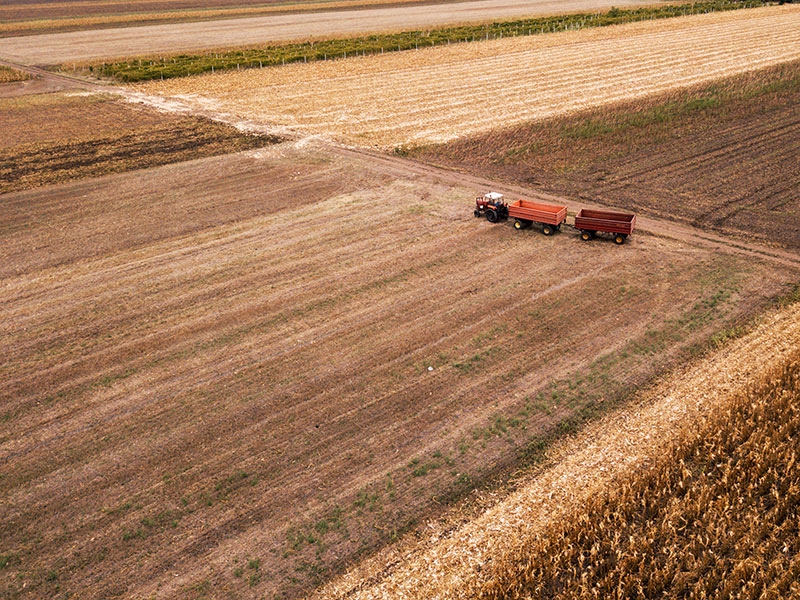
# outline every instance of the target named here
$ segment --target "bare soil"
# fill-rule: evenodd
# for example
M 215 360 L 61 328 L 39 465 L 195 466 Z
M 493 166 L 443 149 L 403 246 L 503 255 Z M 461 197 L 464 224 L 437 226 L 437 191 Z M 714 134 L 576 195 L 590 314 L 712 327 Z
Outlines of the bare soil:
M 288 144 L 2 195 L 2 371 L 0 442 L 6 516 L 3 522 L 5 595 L 32 598 L 69 591 L 89 598 L 161 595 L 168 597 L 299 595 L 501 471 L 515 468 L 552 433 L 606 410 L 715 335 L 750 319 L 797 278 L 797 270 L 641 232 L 620 248 L 607 240 L 585 245 L 570 228 L 552 237 L 477 220 L 471 214 L 472 189 L 425 175 L 307 143 Z
M 278 141 L 276 136 L 245 134 L 233 128 L 201 118 L 152 111 L 108 95 L 68 92 L 63 94 L 21 95 L 0 100 L 0 116 L 5 134 L 0 142 L 0 193 L 25 189 L 75 179 L 138 169 L 190 159 L 229 153 Z
M 345 6 L 359 7 L 430 3 L 430 0 L 362 0 L 334 2 L 317 2 L 313 0 L 203 0 L 199 2 L 195 0 L 136 0 L 132 2 L 124 2 L 115 0 L 100 2 L 71 1 L 54 3 L 50 2 L 22 0 L 9 0 L 0 7 L 0 15 L 3 21 L 20 21 L 73 18 L 77 17 L 89 19 L 106 17 L 116 15 L 123 16 L 140 15 L 140 20 L 147 20 L 154 17 L 160 13 L 160 20 L 176 19 L 192 13 L 197 17 L 198 12 L 203 11 L 213 14 L 219 9 L 238 10 L 243 14 L 261 11 L 273 13 L 278 9 L 285 12 L 343 8 Z

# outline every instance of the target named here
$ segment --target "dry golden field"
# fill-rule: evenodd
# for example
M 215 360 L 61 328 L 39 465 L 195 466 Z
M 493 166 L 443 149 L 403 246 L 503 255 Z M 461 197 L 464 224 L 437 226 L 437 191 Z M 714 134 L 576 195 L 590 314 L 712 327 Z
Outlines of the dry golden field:
M 27 74 L 18 70 L 2 66 L 0 66 L 0 84 L 13 82 L 24 81 L 31 77 Z
M 324 136 L 346 144 L 387 148 L 445 141 L 621 100 L 638 98 L 800 58 L 800 7 L 789 5 L 632 24 L 623 26 L 430 49 L 328 63 L 296 64 L 277 69 L 252 70 L 151 83 L 135 88 L 147 94 L 166 96 L 196 109 L 221 113 L 230 119 L 291 128 L 302 134 Z
M 464 135 L 592 105 L 656 92 L 797 59 L 798 9 L 773 7 L 631 26 L 152 84 L 124 89 L 118 102 L 98 93 L 27 96 L 21 86 L 0 103 L 0 165 L 15 183 L 0 193 L 0 598 L 297 598 L 316 593 L 325 597 L 458 597 L 531 587 L 508 566 L 525 560 L 552 518 L 577 514 L 591 493 L 641 468 L 710 406 L 791 356 L 800 336 L 797 303 L 779 313 L 775 304 L 797 301 L 800 259 L 792 243 L 771 246 L 693 227 L 662 214 L 642 215 L 638 228 L 622 247 L 600 238 L 584 244 L 569 225 L 552 237 L 472 217 L 474 196 L 488 190 L 570 204 L 571 211 L 592 199 L 543 194 L 534 187 L 329 143 L 392 148 Z M 740 112 L 729 121 L 704 123 L 708 137 L 746 129 L 759 143 L 737 146 L 736 160 L 778 178 L 761 144 L 773 141 L 772 116 Z M 205 116 L 286 139 L 259 143 L 198 118 Z M 53 180 L 33 166 L 29 181 L 16 175 L 56 148 L 66 161 L 53 163 Z M 80 151 L 95 143 L 126 164 L 98 173 L 96 157 Z M 461 526 L 471 500 L 496 507 L 469 525 Z M 663 160 L 685 161 L 687 148 L 668 142 Z M 663 169 L 644 182 L 670 183 Z M 747 206 L 737 195 L 729 209 Z

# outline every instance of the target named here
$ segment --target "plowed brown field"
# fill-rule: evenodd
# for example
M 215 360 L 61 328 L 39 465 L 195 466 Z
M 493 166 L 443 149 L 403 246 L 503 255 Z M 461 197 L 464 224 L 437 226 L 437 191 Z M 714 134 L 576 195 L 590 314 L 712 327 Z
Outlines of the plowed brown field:
M 631 399 L 636 390 L 730 336 L 797 286 L 800 260 L 790 249 L 768 249 L 648 218 L 623 247 L 601 239 L 584 244 L 569 226 L 549 237 L 472 217 L 472 197 L 495 183 L 390 157 L 342 149 L 300 134 L 294 140 L 239 152 L 3 193 L 0 232 L 0 592 L 8 598 L 253 598 L 304 595 L 377 548 L 386 546 L 468 493 L 539 459 L 547 443 Z M 332 64 L 329 81 L 311 66 L 142 87 L 182 95 L 181 85 L 206 86 L 209 95 L 176 98 L 226 120 L 284 127 L 360 143 L 392 144 L 440 137 L 455 122 L 438 116 L 447 104 L 435 88 L 446 73 L 427 52 L 405 54 L 420 62 L 392 71 L 388 56 Z M 751 12 L 750 17 L 698 17 L 670 29 L 648 23 L 624 30 L 637 42 L 693 35 L 695 26 L 730 52 L 729 38 L 758 38 L 765 27 L 791 43 L 798 10 L 778 7 Z M 28 135 L 39 145 L 54 142 L 43 130 L 59 127 L 57 111 L 39 110 L 31 99 L 27 113 L 38 130 L 26 133 L 24 116 L 0 120 L 4 152 L 21 155 L 11 136 Z M 441 89 L 462 89 L 464 133 L 516 117 L 493 104 L 486 114 L 466 91 L 482 87 L 449 83 Z M 598 51 L 606 42 L 624 52 L 613 31 L 588 39 L 569 34 L 534 42 L 544 49 Z M 368 72 L 378 86 L 381 66 L 394 85 L 366 102 L 354 95 L 355 114 L 332 90 L 356 90 Z M 397 100 L 405 81 L 420 86 L 425 74 L 433 97 L 418 110 Z M 737 70 L 789 59 L 745 49 L 726 58 Z M 499 44 L 473 46 L 473 68 L 492 70 Z M 156 129 L 176 117 L 118 105 L 109 114 L 137 114 Z M 290 77 L 298 77 L 296 97 L 287 83 L 248 87 L 253 77 Z M 110 119 L 94 133 L 109 140 L 130 125 Z M 215 82 L 240 85 L 249 102 L 235 105 L 233 88 L 214 91 Z M 756 143 L 742 148 L 742 160 L 758 163 L 763 146 Z M 68 135 L 91 135 L 91 126 L 64 123 Z M 701 76 L 687 57 L 684 83 Z M 711 52 L 709 72 L 728 72 Z M 316 76 L 320 105 L 307 103 Z M 369 129 L 383 119 L 387 127 L 372 138 Z M 524 71 L 511 69 L 502 76 L 507 84 Z M 440 49 L 439 57 L 446 63 L 457 49 Z M 614 85 L 633 85 L 634 76 L 613 80 Z M 285 114 L 274 98 L 286 93 Z
M 549 237 L 474 220 L 465 202 L 475 191 L 409 172 L 403 177 L 362 160 L 307 147 L 283 146 L 149 170 L 145 180 L 136 172 L 4 195 L 2 263 L 2 422 L 0 428 L 5 516 L 3 522 L 5 592 L 37 598 L 68 589 L 87 597 L 168 595 L 296 594 L 431 511 L 439 498 L 460 493 L 509 465 L 555 425 L 613 404 L 710 335 L 748 318 L 797 275 L 795 271 L 641 233 L 621 248 L 609 243 L 584 244 L 568 231 Z
M 634 99 L 800 58 L 800 7 L 789 5 L 641 23 L 548 36 L 534 36 L 384 55 L 332 63 L 294 64 L 285 68 L 256 70 L 152 83 L 138 88 L 148 93 L 169 96 L 195 108 L 223 112 L 230 118 L 291 127 L 303 133 L 329 136 L 343 143 L 367 146 L 393 147 L 445 141 L 626 99 Z
M 69 180 L 143 168 L 194 158 L 223 154 L 256 147 L 275 141 L 276 137 L 242 133 L 221 124 L 190 116 L 155 112 L 108 94 L 67 93 L 25 94 L 0 99 L 0 119 L 3 123 L 3 136 L 0 140 L 0 193 L 25 189 Z

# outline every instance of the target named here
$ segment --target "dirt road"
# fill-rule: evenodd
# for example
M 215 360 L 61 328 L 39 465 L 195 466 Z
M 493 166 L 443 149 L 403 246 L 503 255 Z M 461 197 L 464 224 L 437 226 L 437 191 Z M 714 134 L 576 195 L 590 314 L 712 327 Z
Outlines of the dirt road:
M 646 4 L 636 0 L 477 0 L 466 2 L 322 12 L 307 14 L 300 13 L 213 21 L 93 30 L 0 39 L 0 58 L 28 65 L 49 65 L 121 57 L 158 54 L 285 41 L 421 28 L 543 15 L 596 10 Z

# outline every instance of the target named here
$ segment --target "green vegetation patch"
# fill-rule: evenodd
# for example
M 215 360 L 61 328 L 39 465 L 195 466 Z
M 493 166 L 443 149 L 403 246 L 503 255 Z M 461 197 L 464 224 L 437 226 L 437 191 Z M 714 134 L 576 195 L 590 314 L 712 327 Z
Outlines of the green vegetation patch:
M 613 8 L 606 12 L 576 14 L 497 22 L 481 25 L 451 27 L 351 38 L 322 40 L 192 54 L 128 59 L 110 63 L 93 63 L 71 66 L 74 69 L 123 82 L 137 82 L 188 76 L 219 71 L 278 66 L 290 63 L 337 59 L 415 49 L 434 46 L 559 32 L 648 20 L 762 6 L 769 3 L 764 0 L 714 0 L 694 3 L 626 9 Z M 61 69 L 69 69 L 68 65 L 62 65 Z

